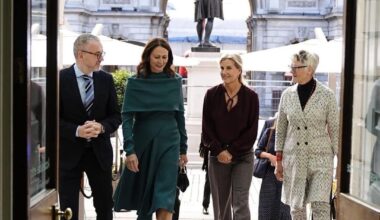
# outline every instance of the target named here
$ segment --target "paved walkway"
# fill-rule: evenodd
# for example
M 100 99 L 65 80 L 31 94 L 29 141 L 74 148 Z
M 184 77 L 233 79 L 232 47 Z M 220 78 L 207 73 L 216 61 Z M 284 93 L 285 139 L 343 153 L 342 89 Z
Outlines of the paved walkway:
M 213 220 L 212 200 L 209 209 L 210 215 L 203 215 L 202 210 L 203 189 L 205 178 L 205 172 L 201 170 L 199 165 L 191 165 L 191 163 L 188 167 L 188 175 L 190 182 L 190 186 L 185 192 L 180 195 L 181 203 L 179 220 Z M 258 198 L 258 194 L 260 187 L 261 179 L 253 178 L 252 184 L 251 186 L 249 199 L 251 210 L 252 220 L 257 220 Z M 85 199 L 84 202 L 85 211 L 84 212 L 85 220 L 96 220 L 96 214 L 94 209 L 92 205 L 92 199 Z M 135 220 L 136 216 L 135 212 L 126 212 L 122 213 L 114 213 L 114 220 Z M 86 186 L 85 190 L 89 190 L 88 186 Z

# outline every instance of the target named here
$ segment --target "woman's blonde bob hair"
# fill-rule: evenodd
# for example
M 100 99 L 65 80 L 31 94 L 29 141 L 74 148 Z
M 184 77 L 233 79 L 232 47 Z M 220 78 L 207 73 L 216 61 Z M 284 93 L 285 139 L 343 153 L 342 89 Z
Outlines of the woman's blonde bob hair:
M 220 59 L 219 64 L 222 62 L 226 60 L 230 60 L 234 62 L 235 67 L 240 70 L 240 74 L 238 79 L 240 83 L 245 83 L 242 75 L 243 71 L 243 64 L 241 56 L 238 54 L 232 53 L 234 54 L 223 54 Z

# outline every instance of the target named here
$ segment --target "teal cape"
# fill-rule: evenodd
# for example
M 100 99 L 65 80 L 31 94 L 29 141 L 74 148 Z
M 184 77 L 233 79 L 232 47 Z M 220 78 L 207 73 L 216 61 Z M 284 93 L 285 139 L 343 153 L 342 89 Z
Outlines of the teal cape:
M 179 111 L 184 112 L 182 89 L 182 79 L 179 77 L 170 78 L 150 79 L 145 79 L 137 78 L 132 76 L 128 80 L 126 88 L 125 97 L 123 107 L 123 112 L 139 112 L 162 111 Z
M 136 153 L 139 161 L 139 172 L 134 173 L 125 168 L 115 191 L 114 198 L 114 211 L 131 210 L 137 210 L 138 220 L 152 219 L 152 214 L 159 209 L 165 209 L 173 213 L 176 191 L 176 187 L 178 167 L 178 160 L 180 152 L 180 146 L 186 154 L 187 146 L 186 142 L 187 138 L 185 128 L 184 109 L 182 93 L 182 80 L 179 76 L 171 77 L 167 74 L 163 73 L 156 73 L 142 79 L 134 77 L 129 78 L 127 83 L 122 114 L 123 112 L 123 124 L 124 148 L 126 152 Z

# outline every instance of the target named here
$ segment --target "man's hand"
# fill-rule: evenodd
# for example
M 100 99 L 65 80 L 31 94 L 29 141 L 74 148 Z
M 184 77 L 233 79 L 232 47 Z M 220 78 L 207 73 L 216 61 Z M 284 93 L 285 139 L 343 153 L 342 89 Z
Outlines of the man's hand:
M 101 133 L 102 129 L 102 124 L 99 123 L 95 121 L 86 121 L 83 125 L 79 126 L 78 131 L 78 132 L 79 137 L 86 138 L 84 139 L 96 138 Z
M 97 137 L 96 131 L 92 124 L 86 122 L 86 123 L 78 127 L 78 136 L 82 138 L 89 139 L 95 137 Z
M 102 124 L 99 123 L 94 120 L 92 121 L 86 121 L 85 124 L 91 124 L 94 130 L 93 135 L 95 135 L 97 137 L 102 131 Z
M 127 167 L 130 171 L 135 172 L 133 173 L 139 172 L 138 164 L 139 165 L 138 159 L 136 155 L 137 154 L 132 154 L 127 156 L 126 155 L 125 161 L 124 161 Z
M 223 150 L 222 152 L 217 155 L 217 158 L 220 163 L 227 164 L 231 163 L 232 159 L 232 155 L 226 150 Z

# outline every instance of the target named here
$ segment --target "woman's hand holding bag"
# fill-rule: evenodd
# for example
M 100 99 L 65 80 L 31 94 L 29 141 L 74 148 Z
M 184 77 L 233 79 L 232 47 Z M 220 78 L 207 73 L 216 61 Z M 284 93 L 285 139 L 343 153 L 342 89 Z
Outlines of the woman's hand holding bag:
M 186 166 L 182 166 L 184 167 L 179 167 L 179 170 L 177 180 L 177 187 L 183 192 L 185 192 L 189 185 L 189 180 L 187 174 L 187 170 Z

